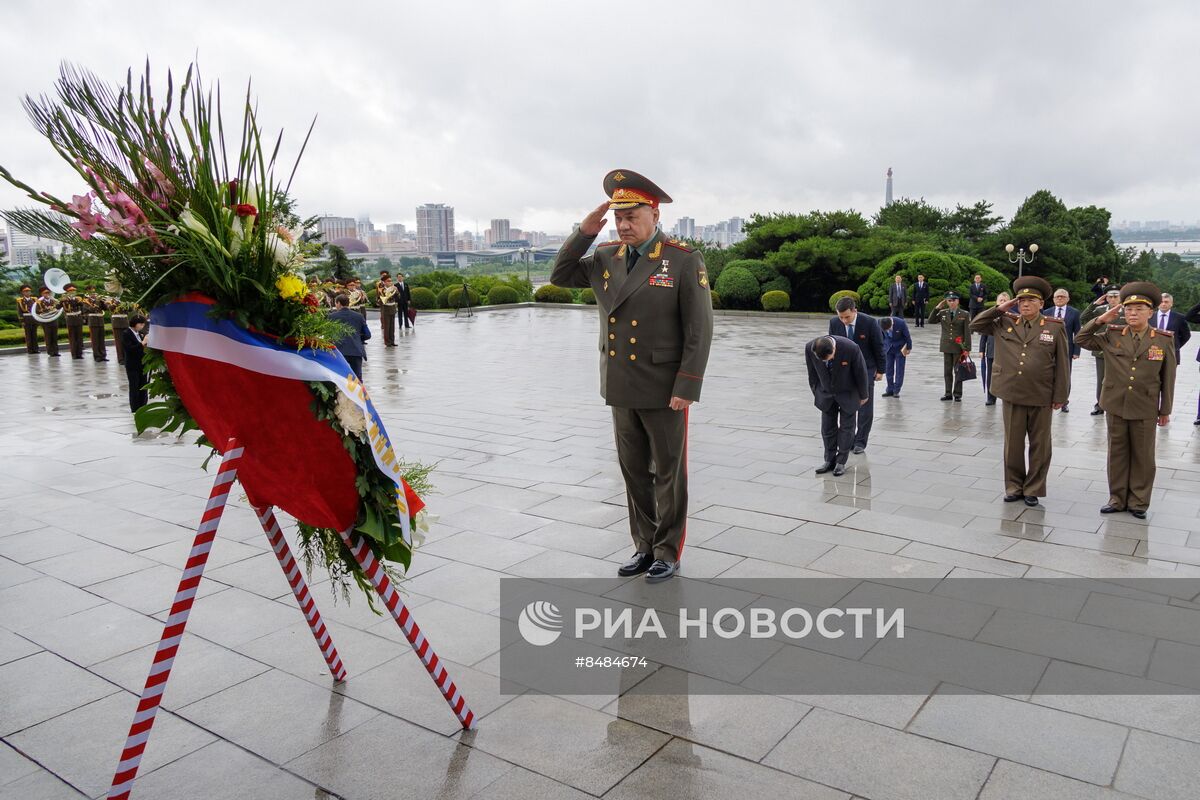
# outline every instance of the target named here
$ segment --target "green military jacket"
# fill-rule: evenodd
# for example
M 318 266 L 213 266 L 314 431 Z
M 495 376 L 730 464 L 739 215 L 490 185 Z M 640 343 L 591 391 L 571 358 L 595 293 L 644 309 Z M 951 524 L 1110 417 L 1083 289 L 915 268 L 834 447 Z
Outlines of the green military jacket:
M 971 349 L 971 334 L 969 326 L 970 316 L 969 312 L 961 308 L 954 311 L 947 308 L 935 308 L 926 321 L 930 324 L 940 324 L 941 329 L 939 347 L 940 352 L 945 353 L 957 354 Z M 961 346 L 955 342 L 955 338 L 960 338 L 962 342 Z
M 600 316 L 600 388 L 607 405 L 630 408 L 667 408 L 673 396 L 695 401 L 699 399 L 711 344 L 713 324 L 710 288 L 701 253 L 658 232 L 652 239 L 649 252 L 637 260 L 631 273 L 627 271 L 627 246 L 618 241 L 599 245 L 591 256 L 585 255 L 594 238 L 575 231 L 560 249 L 550 279 L 555 286 L 594 289 Z
M 1029 406 L 1049 406 L 1069 401 L 1071 370 L 1070 345 L 1061 319 L 1039 315 L 1027 328 L 1019 314 L 1002 311 L 997 305 L 978 314 L 970 323 L 971 331 L 994 337 L 994 359 L 990 390 L 992 394 L 1010 403 Z
M 1106 312 L 1109 308 L 1107 303 L 1097 305 L 1093 302 L 1082 312 L 1080 321 L 1081 327 Z M 1124 310 L 1122 307 L 1117 318 L 1118 323 L 1124 324 Z M 1100 350 L 1093 350 L 1092 355 L 1097 358 L 1103 358 L 1103 352 Z
M 1131 330 L 1127 324 L 1105 324 L 1093 319 L 1082 327 L 1074 340 L 1083 348 L 1102 351 L 1105 359 L 1105 373 L 1099 402 L 1102 409 L 1125 419 L 1147 419 L 1171 415 L 1177 364 L 1173 334 L 1149 326 L 1136 344 Z

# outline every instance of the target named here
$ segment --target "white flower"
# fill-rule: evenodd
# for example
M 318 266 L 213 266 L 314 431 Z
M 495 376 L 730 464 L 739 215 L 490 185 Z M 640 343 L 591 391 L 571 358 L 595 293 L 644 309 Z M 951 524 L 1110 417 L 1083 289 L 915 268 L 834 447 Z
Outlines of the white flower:
M 293 248 L 286 243 L 279 235 L 273 233 L 267 235 L 265 245 L 268 252 L 272 254 L 275 262 L 280 265 L 287 265 L 292 259 Z
M 353 435 L 359 435 L 366 432 L 366 418 L 362 409 L 343 393 L 339 393 L 335 410 L 338 421 L 344 430 Z
M 119 280 L 115 270 L 109 272 L 105 275 L 104 286 L 105 291 L 114 296 L 119 297 L 123 291 L 123 287 Z

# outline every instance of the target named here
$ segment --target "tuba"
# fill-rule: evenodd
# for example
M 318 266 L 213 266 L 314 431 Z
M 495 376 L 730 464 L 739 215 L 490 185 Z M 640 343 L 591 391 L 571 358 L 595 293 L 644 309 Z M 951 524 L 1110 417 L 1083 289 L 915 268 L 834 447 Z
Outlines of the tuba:
M 70 282 L 69 275 L 61 269 L 55 267 L 47 270 L 43 275 L 43 284 L 55 295 L 64 293 L 66 285 Z M 31 312 L 34 319 L 40 323 L 50 323 L 59 319 L 64 313 L 63 308 L 58 307 L 46 312 L 41 312 L 41 303 L 40 298 L 35 304 Z

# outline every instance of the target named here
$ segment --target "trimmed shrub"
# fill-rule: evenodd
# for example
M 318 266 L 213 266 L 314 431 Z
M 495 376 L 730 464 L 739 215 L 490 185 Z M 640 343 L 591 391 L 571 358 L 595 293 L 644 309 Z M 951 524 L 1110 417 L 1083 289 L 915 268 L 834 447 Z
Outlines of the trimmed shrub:
M 548 303 L 562 303 L 569 304 L 573 303 L 573 296 L 570 290 L 566 288 L 555 286 L 551 284 L 547 284 L 538 288 L 535 293 L 534 298 L 535 302 Z
M 519 302 L 519 297 L 516 289 L 504 284 L 500 284 L 492 287 L 487 296 L 489 304 L 493 305 L 510 304 Z
M 832 294 L 829 299 L 829 306 L 830 310 L 836 313 L 836 306 L 838 301 L 844 297 L 850 297 L 855 300 L 856 304 L 860 301 L 860 297 L 859 293 L 852 290 L 841 290 Z
M 881 261 L 859 288 L 865 306 L 871 310 L 884 311 L 889 308 L 888 289 L 897 273 L 902 275 L 910 296 L 918 274 L 925 274 L 930 290 L 929 312 L 941 300 L 946 291 L 955 290 L 964 297 L 963 306 L 966 307 L 967 289 L 975 273 L 980 274 L 991 298 L 1001 291 L 1010 291 L 1010 281 L 1003 274 L 971 256 L 933 251 L 912 251 L 897 254 Z
M 456 286 L 448 288 L 447 301 L 447 307 L 454 308 L 461 308 L 466 306 L 463 295 L 463 290 L 461 286 Z M 467 300 L 471 306 L 476 306 L 480 305 L 480 295 L 473 289 L 468 287 L 467 295 Z
M 730 308 L 756 308 L 759 300 L 759 282 L 749 270 L 743 267 L 735 266 L 731 263 L 722 272 L 714 288 L 721 298 L 723 304 Z
M 711 302 L 713 309 L 718 309 L 722 308 L 720 295 L 715 291 L 710 290 Z
M 778 271 L 771 265 L 764 261 L 756 259 L 736 259 L 728 262 L 725 266 L 726 269 L 734 267 L 739 267 L 748 270 L 760 284 L 767 282 L 779 276 Z
M 436 298 L 436 308 L 450 308 L 448 297 L 451 287 L 449 286 L 445 286 L 438 291 Z
M 411 289 L 411 303 L 413 307 L 419 310 L 425 310 L 432 309 L 437 307 L 437 295 L 429 288 L 419 286 Z
M 579 299 L 582 304 L 594 305 L 597 303 L 594 291 L 591 287 L 582 289 L 579 295 Z
M 783 276 L 778 276 L 770 280 L 760 286 L 760 290 L 764 295 L 768 292 L 776 291 L 786 293 L 790 296 L 792 292 L 792 288 L 789 280 Z
M 766 292 L 761 298 L 761 304 L 764 310 L 770 312 L 776 312 L 787 311 L 790 309 L 791 299 L 787 292 L 775 290 Z

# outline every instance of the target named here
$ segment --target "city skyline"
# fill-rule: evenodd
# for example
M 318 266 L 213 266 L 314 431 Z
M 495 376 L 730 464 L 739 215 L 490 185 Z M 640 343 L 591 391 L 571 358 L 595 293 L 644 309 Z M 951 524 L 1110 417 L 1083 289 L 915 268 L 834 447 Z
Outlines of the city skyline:
M 612 30 L 573 5 L 503 7 L 464 0 L 453 13 L 471 24 L 456 26 L 453 47 L 425 32 L 445 29 L 448 9 L 429 4 L 373 7 L 370 25 L 310 25 L 327 7 L 302 0 L 282 14 L 270 4 L 229 6 L 232 14 L 130 1 L 118 20 L 63 12 L 61 7 L 19 0 L 6 5 L 0 36 L 0 163 L 31 184 L 67 197 L 84 187 L 24 119 L 19 99 L 51 90 L 60 59 L 67 58 L 115 84 L 148 57 L 160 88 L 170 67 L 178 83 L 188 63 L 197 57 L 210 88 L 221 82 L 228 124 L 250 79 L 264 131 L 285 130 L 279 161 L 289 168 L 314 117 L 318 121 L 291 189 L 302 214 L 361 212 L 413 226 L 412 209 L 432 198 L 455 206 L 459 228 L 480 232 L 502 216 L 527 230 L 566 231 L 602 199 L 601 178 L 611 168 L 630 168 L 650 177 L 677 199 L 663 210 L 668 229 L 681 215 L 707 221 L 752 214 L 853 208 L 868 216 L 882 207 L 883 170 L 895 166 L 895 197 L 920 197 L 945 208 L 986 199 L 1006 218 L 1036 189 L 1049 189 L 1069 206 L 1103 205 L 1116 220 L 1189 219 L 1200 204 L 1200 155 L 1178 133 L 1200 123 L 1200 109 L 1184 101 L 1200 59 L 1189 39 L 1200 24 L 1200 8 L 1179 1 L 1140 6 L 1110 1 L 1086 6 L 949 4 L 914 9 L 855 5 L 773 8 L 769 18 L 704 0 L 688 6 L 687 48 L 669 44 L 637 86 L 616 85 L 603 68 L 613 49 Z M 678 29 L 678 10 L 657 6 L 645 9 L 644 25 L 666 31 Z M 25 205 L 20 191 L 0 186 L 0 208 Z M 1170 109 L 1171 125 L 1146 124 L 1149 109 Z M 616 103 L 623 108 L 619 125 L 602 113 Z M 794 47 L 796 30 L 807 31 L 805 48 Z

